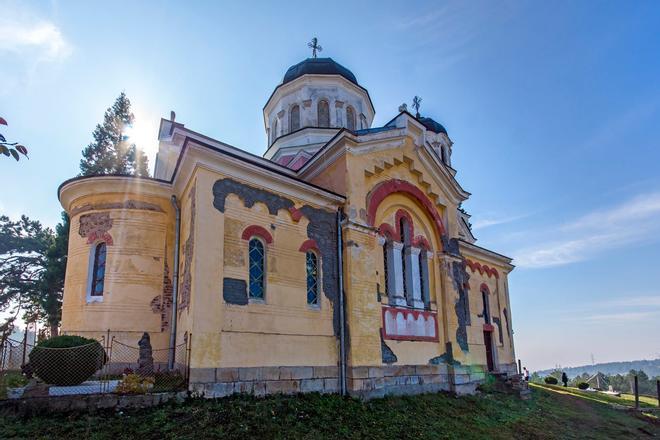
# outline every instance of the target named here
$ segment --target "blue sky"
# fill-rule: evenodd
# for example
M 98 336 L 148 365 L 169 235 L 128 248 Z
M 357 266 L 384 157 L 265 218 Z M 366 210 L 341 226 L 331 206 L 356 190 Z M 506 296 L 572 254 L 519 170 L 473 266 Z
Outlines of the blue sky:
M 660 45 L 660 3 L 651 1 L 623 2 L 362 2 L 195 2 L 105 2 L 0 2 L 0 113 L 10 124 L 2 133 L 29 146 L 30 161 L 0 161 L 3 189 L 0 212 L 15 217 L 23 213 L 53 226 L 60 218 L 55 189 L 62 181 L 77 174 L 81 148 L 90 142 L 92 130 L 121 90 L 131 98 L 137 118 L 133 138 L 153 158 L 157 123 L 173 109 L 185 126 L 260 155 L 266 147 L 261 108 L 289 66 L 310 55 L 305 44 L 315 35 L 329 56 L 351 69 L 370 93 L 377 111 L 374 126 L 392 119 L 400 104 L 422 95 L 422 113 L 443 122 L 455 144 L 453 160 L 461 185 L 473 194 L 467 205 L 480 244 L 513 257 L 518 267 L 509 278 L 517 354 L 530 369 L 588 364 L 592 353 L 597 362 L 660 357 L 660 287 L 654 278 L 660 267 Z

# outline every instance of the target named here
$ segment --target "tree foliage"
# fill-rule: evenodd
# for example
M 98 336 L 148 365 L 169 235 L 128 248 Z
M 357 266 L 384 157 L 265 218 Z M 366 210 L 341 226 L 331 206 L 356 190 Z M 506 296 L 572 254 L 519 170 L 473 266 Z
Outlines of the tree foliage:
M 21 154 L 27 158 L 28 151 L 25 146 L 17 142 L 9 142 L 1 132 L 0 134 L 0 153 L 8 157 L 12 157 L 18 162 Z M 0 117 L 0 125 L 8 126 L 8 124 L 4 118 Z
M 106 110 L 103 122 L 97 125 L 93 133 L 94 141 L 89 144 L 82 152 L 83 157 L 80 163 L 81 175 L 123 174 L 128 175 L 149 176 L 148 165 L 148 160 L 145 154 L 129 141 L 126 135 L 126 131 L 134 123 L 134 116 L 131 110 L 131 103 L 123 91 L 111 107 Z
M 0 326 L 0 337 L 4 338 L 11 334 L 17 318 L 21 318 L 27 322 L 41 322 L 49 326 L 51 335 L 57 335 L 61 311 L 64 275 L 66 268 L 66 256 L 68 245 L 68 231 L 69 223 L 68 216 L 63 212 L 63 221 L 53 230 L 42 226 L 40 222 L 32 220 L 23 215 L 18 221 L 12 221 L 8 216 L 0 216 L 0 310 L 9 315 Z

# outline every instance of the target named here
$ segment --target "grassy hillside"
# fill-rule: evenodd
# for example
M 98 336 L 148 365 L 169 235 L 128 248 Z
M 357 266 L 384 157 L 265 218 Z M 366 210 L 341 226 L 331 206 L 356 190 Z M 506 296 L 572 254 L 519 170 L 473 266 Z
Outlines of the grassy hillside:
M 42 417 L 20 419 L 11 417 L 0 419 L 0 438 L 49 439 L 69 438 L 82 439 L 192 439 L 199 440 L 213 438 L 246 439 L 297 438 L 320 439 L 344 438 L 349 439 L 455 438 L 466 439 L 555 438 L 570 439 L 601 438 L 624 439 L 660 435 L 660 426 L 657 419 L 627 411 L 615 410 L 602 403 L 536 386 L 529 401 L 522 401 L 514 396 L 490 393 L 481 396 L 457 397 L 447 394 L 433 394 L 405 397 L 393 397 L 365 402 L 333 396 L 305 395 L 292 397 L 274 396 L 262 399 L 240 396 L 211 401 L 195 400 L 182 404 L 132 412 Z
M 587 365 L 575 367 L 570 367 L 560 368 L 571 378 L 585 373 L 592 375 L 600 372 L 606 375 L 627 374 L 630 370 L 643 371 L 650 377 L 660 376 L 660 358 L 653 360 L 643 360 L 601 363 L 591 365 Z M 542 370 L 537 372 L 540 376 L 546 376 L 555 370 L 553 369 Z

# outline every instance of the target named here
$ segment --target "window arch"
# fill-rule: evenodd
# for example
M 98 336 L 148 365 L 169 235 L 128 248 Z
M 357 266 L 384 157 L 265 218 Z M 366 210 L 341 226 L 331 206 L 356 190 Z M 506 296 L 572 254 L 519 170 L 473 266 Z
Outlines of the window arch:
M 318 102 L 317 108 L 318 126 L 321 127 L 330 127 L 330 122 L 329 105 L 327 100 L 322 100 Z
M 348 106 L 346 110 L 346 128 L 352 131 L 355 131 L 356 127 L 356 121 L 355 112 L 352 106 Z
M 94 248 L 91 283 L 91 286 L 89 296 L 96 298 L 102 298 L 104 291 L 104 287 L 107 252 L 107 246 L 105 242 L 99 242 Z
M 263 300 L 265 291 L 265 280 L 266 276 L 265 267 L 265 246 L 262 240 L 256 237 L 252 237 L 249 241 L 248 249 L 249 261 L 249 273 L 248 294 L 249 298 L 254 299 Z
M 306 253 L 306 268 L 307 300 L 307 305 L 319 305 L 319 267 L 317 254 L 312 250 L 308 250 Z
M 411 272 L 411 259 L 407 257 L 410 252 L 410 245 L 411 241 L 410 226 L 407 218 L 401 217 L 399 221 L 401 240 L 403 244 L 403 248 L 401 253 L 402 263 L 403 285 L 403 293 L 405 298 L 409 301 L 409 292 L 411 292 L 411 282 L 410 278 Z
M 289 117 L 290 119 L 290 128 L 289 132 L 297 131 L 300 127 L 300 109 L 299 105 L 295 105 L 291 108 Z

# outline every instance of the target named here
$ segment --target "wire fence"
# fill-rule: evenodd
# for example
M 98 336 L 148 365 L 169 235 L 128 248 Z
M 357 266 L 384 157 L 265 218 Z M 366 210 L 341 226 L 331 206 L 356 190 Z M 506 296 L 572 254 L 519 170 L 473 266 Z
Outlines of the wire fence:
M 0 399 L 92 394 L 102 393 L 137 394 L 186 390 L 188 383 L 190 350 L 188 340 L 175 347 L 173 351 L 169 349 L 152 349 L 148 336 L 140 341 L 137 347 L 125 343 L 109 333 L 83 345 L 63 348 L 50 347 L 46 344 L 34 344 L 7 339 L 0 346 Z

